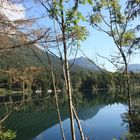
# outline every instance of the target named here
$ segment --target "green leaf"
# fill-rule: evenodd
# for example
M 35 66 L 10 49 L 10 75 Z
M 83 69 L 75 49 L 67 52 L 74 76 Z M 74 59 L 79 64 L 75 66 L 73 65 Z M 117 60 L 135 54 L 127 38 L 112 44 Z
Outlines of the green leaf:
M 93 1 L 91 0 L 87 0 L 87 1 L 89 5 L 93 5 Z
M 97 13 L 90 16 L 90 23 L 93 24 L 95 23 L 96 24 L 101 22 L 102 21 L 100 15 Z

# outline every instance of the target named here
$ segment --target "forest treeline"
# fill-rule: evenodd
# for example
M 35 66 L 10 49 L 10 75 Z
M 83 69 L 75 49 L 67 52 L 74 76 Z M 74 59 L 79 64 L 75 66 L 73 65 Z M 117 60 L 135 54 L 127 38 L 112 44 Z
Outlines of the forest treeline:
M 30 48 L 28 48 L 24 47 L 15 49 L 2 54 L 0 60 L 0 66 L 1 70 L 0 77 L 0 88 L 2 92 L 5 88 L 5 90 L 18 91 L 22 91 L 24 87 L 26 91 L 26 93 L 30 93 L 35 90 L 42 90 L 43 93 L 46 93 L 48 89 L 52 89 L 53 91 L 53 84 L 51 80 L 51 76 L 48 61 L 46 55 L 44 51 L 34 46 Z M 70 69 L 72 84 L 72 88 L 75 89 L 88 89 L 92 90 L 111 89 L 122 89 L 125 87 L 123 82 L 125 78 L 122 72 L 119 71 L 115 72 L 110 72 L 103 70 L 101 71 L 103 72 L 97 71 L 92 71 L 73 64 L 73 65 Z M 57 68 L 57 71 L 55 71 L 57 88 L 61 90 L 65 89 L 64 88 L 64 76 L 62 72 L 61 64 L 60 60 L 56 57 L 50 54 L 49 55 L 50 59 L 52 63 L 53 67 Z M 134 87 L 139 87 L 140 85 L 140 73 L 136 73 L 130 72 L 129 74 L 131 78 L 131 85 Z M 8 91 L 7 94 L 9 93 Z

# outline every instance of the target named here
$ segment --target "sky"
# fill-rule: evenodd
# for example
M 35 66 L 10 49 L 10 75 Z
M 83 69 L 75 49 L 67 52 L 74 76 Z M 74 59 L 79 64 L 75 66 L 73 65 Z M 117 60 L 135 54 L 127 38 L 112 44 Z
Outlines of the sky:
M 117 51 L 116 47 L 113 42 L 111 38 L 109 37 L 104 33 L 98 31 L 89 26 L 89 24 L 87 23 L 82 23 L 80 24 L 85 25 L 89 32 L 89 37 L 84 41 L 79 44 L 81 44 L 80 48 L 85 54 L 87 56 L 94 61 L 100 65 L 104 65 L 108 71 L 114 71 L 114 67 L 107 61 L 98 56 L 98 54 L 99 54 L 108 58 L 111 58 L 111 55 L 115 52 Z M 22 18 L 38 16 L 42 15 L 43 9 L 37 5 L 32 5 L 34 4 L 30 1 L 25 1 L 25 3 L 21 4 L 10 4 L 6 2 L 5 1 L 4 7 L 6 8 L 2 9 L 0 7 L 0 11 L 1 11 L 6 14 L 7 18 L 8 16 L 10 20 L 22 19 Z M 139 63 L 140 65 L 140 53 L 138 50 L 138 54 L 133 56 L 130 63 Z M 53 23 L 49 21 L 49 18 L 45 18 L 47 19 L 40 20 L 40 25 L 44 25 L 48 24 L 48 26 L 54 26 L 51 24 Z M 83 14 L 88 14 L 84 12 L 88 10 L 86 9 L 89 7 L 80 7 L 80 9 Z M 77 57 L 83 56 L 83 54 L 79 51 L 77 55 Z M 26 10 L 26 8 L 30 9 L 28 13 Z M 9 10 L 9 6 L 10 8 L 11 9 L 15 9 L 10 11 Z M 139 17 L 137 22 L 140 21 L 140 19 Z M 72 58 L 73 56 L 69 57 Z M 18 11 L 18 15 L 17 13 Z
M 25 8 L 24 5 L 20 4 L 15 4 L 11 3 L 6 0 L 2 1 L 0 1 L 0 5 L 3 5 L 1 6 L 0 7 L 0 12 L 5 14 L 11 21 L 18 19 L 22 19 L 25 18 L 26 14 Z

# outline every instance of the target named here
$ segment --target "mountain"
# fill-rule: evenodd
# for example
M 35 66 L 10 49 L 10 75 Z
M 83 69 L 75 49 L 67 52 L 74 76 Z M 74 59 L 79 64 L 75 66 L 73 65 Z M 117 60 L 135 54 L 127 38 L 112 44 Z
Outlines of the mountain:
M 7 70 L 11 68 L 24 68 L 32 66 L 37 67 L 44 66 L 48 66 L 48 59 L 46 53 L 35 45 L 29 46 L 30 45 L 26 46 L 7 50 L 7 46 L 9 48 L 15 45 L 20 44 L 20 39 L 17 38 L 16 34 L 22 34 L 24 39 L 28 38 L 23 34 L 15 29 L 12 22 L 9 22 L 9 20 L 7 16 L 1 12 L 0 13 L 0 20 L 1 18 L 0 28 L 1 32 L 0 37 L 0 70 Z M 50 54 L 49 55 L 51 61 L 55 67 L 59 67 L 60 69 L 60 61 L 54 56 Z M 11 34 L 15 33 L 15 37 L 14 35 L 10 36 L 11 32 L 13 33 Z
M 4 51 L 1 53 L 0 54 L 0 69 L 4 69 L 6 70 L 12 68 L 23 68 L 33 66 L 38 67 L 42 66 L 46 66 L 48 65 L 47 56 L 45 52 L 37 47 L 35 46 L 31 46 L 33 47 L 22 47 L 6 51 Z M 50 54 L 49 55 L 50 59 L 54 66 L 59 67 L 60 67 L 60 61 L 54 56 Z
M 78 57 L 80 58 L 77 58 L 69 60 L 70 65 L 71 64 L 74 64 L 74 66 L 79 66 L 79 67 L 93 71 L 99 71 L 99 69 L 94 63 L 90 62 L 87 58 L 83 57 Z
M 129 64 L 128 67 L 128 71 L 133 72 L 140 72 L 140 64 Z

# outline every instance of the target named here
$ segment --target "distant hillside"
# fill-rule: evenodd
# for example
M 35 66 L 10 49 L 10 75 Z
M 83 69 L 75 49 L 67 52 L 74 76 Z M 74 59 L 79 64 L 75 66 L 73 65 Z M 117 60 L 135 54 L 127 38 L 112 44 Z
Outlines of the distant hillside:
M 129 64 L 128 67 L 128 71 L 135 72 L 140 72 L 140 64 Z
M 37 67 L 46 65 L 47 66 L 48 64 L 47 57 L 46 53 L 42 50 L 35 46 L 31 47 L 22 47 L 14 49 L 8 51 L 4 51 L 4 52 L 0 54 L 0 69 L 18 68 L 22 68 L 31 66 L 35 66 Z M 52 62 L 54 66 L 58 67 L 60 64 L 59 60 L 54 56 L 53 55 L 49 55 Z
M 73 62 L 74 66 L 80 66 L 82 68 L 87 69 L 93 71 L 99 71 L 99 69 L 96 65 L 91 62 L 86 58 L 82 57 L 80 57 L 78 58 L 69 60 L 69 63 L 72 64 Z
M 48 66 L 48 61 L 46 53 L 35 45 L 32 45 L 32 47 L 30 46 L 25 47 L 21 47 L 9 50 L 3 51 L 0 52 L 0 69 L 4 69 L 7 70 L 11 68 L 23 68 L 33 66 L 37 67 L 44 66 Z M 8 22 L 8 24 L 4 24 L 9 20 L 7 16 L 2 13 L 0 13 L 0 17 L 2 22 L 0 25 L 0 28 L 3 33 L 0 34 L 0 49 L 4 49 L 3 50 L 7 47 L 11 47 L 13 45 L 18 43 L 17 37 L 16 40 L 14 36 L 10 36 L 4 33 L 6 32 L 6 33 L 11 31 L 16 33 L 17 31 L 10 28 L 7 26 L 11 26 L 11 24 L 12 23 Z M 54 66 L 58 68 L 59 67 L 60 69 L 60 61 L 54 56 L 50 54 L 49 55 L 51 60 Z M 10 29 L 9 31 L 7 30 Z
M 39 67 L 44 66 L 48 67 L 48 59 L 46 54 L 45 51 L 44 51 L 39 48 L 35 46 L 31 46 L 33 47 L 22 47 L 6 51 L 4 51 L 1 53 L 0 54 L 0 69 L 9 70 L 7 69 L 14 68 L 23 68 L 32 66 Z M 98 68 L 87 59 L 83 57 L 82 57 L 75 59 L 74 64 L 75 65 L 72 65 L 71 71 L 76 71 L 74 72 L 81 70 L 86 70 L 99 71 Z M 53 55 L 49 54 L 50 59 L 51 59 L 52 64 L 56 69 L 57 67 L 57 71 L 62 69 L 60 60 Z M 71 64 L 73 61 L 74 60 L 70 60 L 69 62 L 70 66 Z

